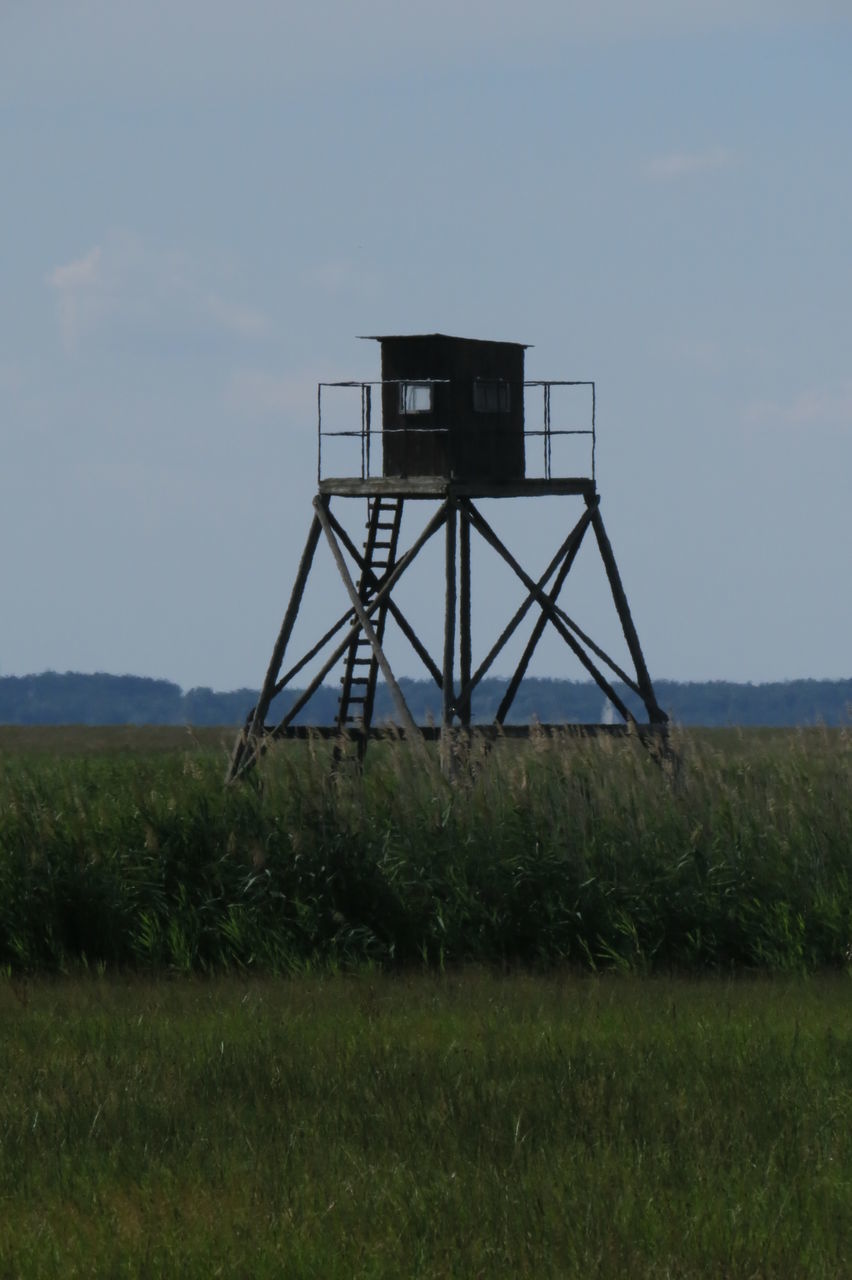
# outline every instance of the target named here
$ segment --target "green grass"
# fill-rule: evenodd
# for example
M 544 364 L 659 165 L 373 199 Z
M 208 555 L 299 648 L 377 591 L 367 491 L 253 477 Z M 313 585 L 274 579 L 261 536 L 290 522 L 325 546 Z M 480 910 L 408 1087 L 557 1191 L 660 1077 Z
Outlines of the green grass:
M 636 742 L 537 740 L 520 749 L 509 742 L 464 764 L 452 786 L 398 743 L 371 751 L 363 777 L 347 766 L 332 774 L 327 744 L 291 744 L 271 753 L 246 785 L 222 788 L 226 752 L 221 740 L 137 730 L 135 737 L 59 730 L 52 755 L 49 734 L 18 741 L 0 762 L 0 965 L 12 972 L 71 971 L 82 966 L 188 973 L 232 970 L 285 973 L 357 967 L 450 966 L 464 963 L 545 968 L 554 964 L 637 972 L 766 970 L 801 973 L 847 968 L 852 958 L 852 743 L 845 731 L 687 735 L 678 743 L 683 766 L 676 781 Z
M 522 975 L 506 978 L 470 971 L 462 975 L 147 982 L 142 980 L 0 980 L 0 1276 L 532 1277 L 833 1278 L 852 1274 L 852 1026 L 849 979 L 705 981 Z
M 87 1276 L 431 1277 L 838 1278 L 852 1274 L 852 889 L 852 745 L 846 732 L 688 734 L 679 743 L 683 768 L 675 780 L 635 742 L 538 740 L 463 762 L 452 786 L 399 745 L 371 751 L 363 777 L 347 765 L 332 774 L 326 745 L 292 745 L 271 753 L 248 786 L 222 788 L 228 738 L 161 730 L 0 732 L 0 1277 Z

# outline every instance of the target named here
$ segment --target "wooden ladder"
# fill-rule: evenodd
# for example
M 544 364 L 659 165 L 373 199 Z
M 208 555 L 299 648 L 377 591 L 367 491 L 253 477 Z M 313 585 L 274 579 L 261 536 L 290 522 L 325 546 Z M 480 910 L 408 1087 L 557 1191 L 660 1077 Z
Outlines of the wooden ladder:
M 371 645 L 359 627 L 346 652 L 336 724 L 340 730 L 355 729 L 363 735 L 360 746 L 363 753 L 372 719 L 378 671 L 378 662 Z M 368 500 L 367 534 L 364 543 L 363 566 L 358 587 L 359 599 L 367 606 L 395 565 L 404 499 L 375 497 Z M 385 600 L 371 620 L 380 645 L 383 641 L 388 605 Z

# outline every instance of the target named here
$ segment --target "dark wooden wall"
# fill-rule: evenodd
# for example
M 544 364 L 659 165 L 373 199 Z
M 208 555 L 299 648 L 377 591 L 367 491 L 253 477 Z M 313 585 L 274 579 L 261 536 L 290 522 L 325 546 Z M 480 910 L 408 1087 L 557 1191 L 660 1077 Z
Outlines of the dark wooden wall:
M 383 471 L 386 476 L 439 475 L 467 481 L 512 481 L 524 477 L 524 347 L 519 344 L 452 338 L 441 334 L 382 338 L 382 416 L 384 435 Z M 428 414 L 401 414 L 398 380 L 423 381 L 432 379 L 449 380 L 433 387 L 433 411 Z M 510 403 L 509 412 L 481 412 L 474 409 L 474 385 L 477 380 L 508 383 Z

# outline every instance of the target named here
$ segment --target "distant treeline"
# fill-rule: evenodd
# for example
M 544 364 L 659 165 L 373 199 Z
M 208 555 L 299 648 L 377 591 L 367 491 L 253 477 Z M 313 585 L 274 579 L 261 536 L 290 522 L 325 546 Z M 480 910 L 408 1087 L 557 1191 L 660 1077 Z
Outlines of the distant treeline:
M 79 724 L 90 725 L 147 724 L 238 725 L 258 695 L 248 688 L 221 694 L 203 686 L 185 692 L 174 682 L 134 676 L 48 672 L 21 677 L 0 677 L 0 724 Z M 753 726 L 842 725 L 852 723 L 852 679 L 840 680 L 796 680 L 752 685 L 721 681 L 695 682 L 656 681 L 658 700 L 676 723 L 697 726 Z M 536 719 L 544 723 L 576 722 L 593 723 L 608 718 L 603 695 L 592 682 L 529 678 L 521 686 L 508 719 L 518 724 Z M 431 681 L 401 679 L 400 684 L 416 721 L 440 718 L 440 693 Z M 474 698 L 475 720 L 492 720 L 505 690 L 507 681 L 496 678 L 481 681 Z M 297 723 L 333 724 L 337 705 L 337 689 L 323 685 Z M 375 722 L 393 716 L 392 702 L 384 684 L 377 691 Z M 623 686 L 615 684 L 616 691 L 640 711 Z M 274 706 L 271 718 L 279 718 L 287 708 Z M 288 693 L 288 704 L 299 692 L 295 690 Z

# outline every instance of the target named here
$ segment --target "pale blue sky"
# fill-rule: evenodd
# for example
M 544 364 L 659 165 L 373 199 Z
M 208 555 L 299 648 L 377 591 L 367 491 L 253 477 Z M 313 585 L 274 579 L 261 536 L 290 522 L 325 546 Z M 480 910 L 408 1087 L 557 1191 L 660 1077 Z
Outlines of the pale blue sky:
M 844 3 L 695 2 L 392 4 L 387 0 L 316 4 L 0 0 L 0 368 L 1 674 L 57 669 L 127 671 L 224 689 L 261 680 L 308 524 L 315 477 L 315 384 L 319 378 L 378 377 L 378 350 L 355 334 L 435 331 L 528 342 L 527 376 L 597 379 L 601 506 L 654 676 L 754 680 L 850 676 L 852 503 L 852 5 Z M 500 515 L 513 549 L 537 574 L 556 548 L 574 508 L 514 503 Z M 565 607 L 608 647 L 614 633 L 594 563 L 579 566 Z M 481 558 L 474 596 L 480 653 L 515 605 L 499 597 L 506 579 Z M 304 631 L 343 610 L 332 569 L 321 563 Z M 408 594 L 427 633 L 442 597 L 436 555 Z M 541 647 L 537 674 L 579 676 L 556 638 Z M 393 656 L 399 674 L 422 674 L 401 647 Z

